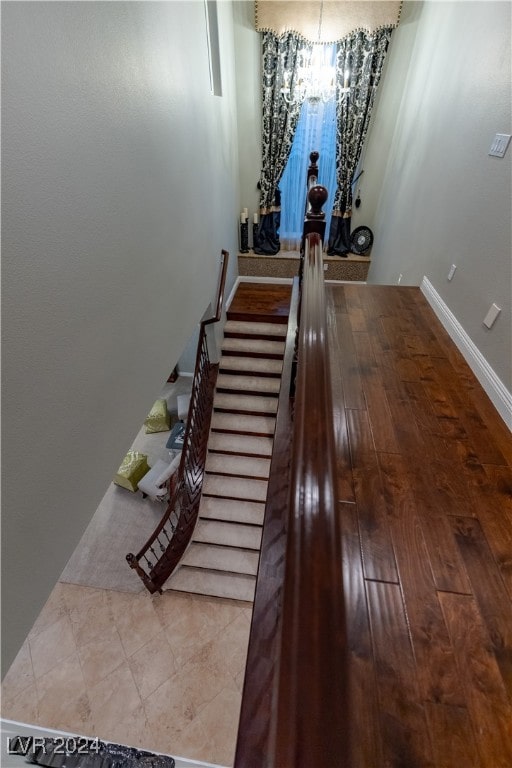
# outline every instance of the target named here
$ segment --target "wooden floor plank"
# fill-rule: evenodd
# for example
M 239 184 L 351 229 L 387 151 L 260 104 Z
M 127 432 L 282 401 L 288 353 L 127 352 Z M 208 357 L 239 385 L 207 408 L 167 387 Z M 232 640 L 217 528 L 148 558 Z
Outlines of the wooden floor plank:
M 354 342 L 357 353 L 355 364 L 359 367 L 362 391 L 364 391 L 365 404 L 369 417 L 376 449 L 388 452 L 400 452 L 400 447 L 396 436 L 395 429 L 386 394 L 379 376 L 377 365 L 368 334 L 354 334 Z M 346 407 L 350 407 L 347 403 Z
M 482 768 L 482 764 L 478 753 L 477 744 L 470 717 L 466 707 L 454 706 L 433 702 L 426 702 L 427 719 L 434 749 L 436 768 Z
M 351 768 L 365 768 L 384 765 L 375 672 L 364 581 L 356 511 L 354 504 L 340 504 L 340 512 L 342 539 L 343 581 L 347 627 L 348 665 L 351 708 L 352 712 L 351 725 Z
M 367 581 L 366 585 L 375 660 L 385 766 L 408 766 L 416 768 L 435 767 L 424 708 L 421 702 L 414 657 L 399 585 Z
M 426 543 L 429 560 L 437 590 L 467 594 L 471 594 L 471 586 L 447 516 L 435 488 L 435 471 L 430 468 L 429 461 L 420 466 L 414 464 L 409 467 L 414 478 L 413 483 L 413 492 Z
M 366 408 L 366 403 L 363 394 L 363 390 L 354 342 L 354 338 L 348 317 L 349 316 L 341 314 L 337 316 L 337 328 L 339 336 L 343 343 L 340 346 L 340 352 L 339 361 L 343 385 L 344 399 L 345 407 L 350 408 Z
M 361 454 L 361 463 L 353 468 L 353 474 L 355 486 L 355 494 L 363 557 L 364 578 L 397 583 L 398 578 L 386 504 L 383 495 L 382 482 L 377 457 L 373 454 Z
M 354 734 L 353 764 L 358 768 L 512 768 L 512 436 L 417 287 L 348 285 L 327 286 L 327 310 L 337 457 L 337 492 L 342 525 L 343 566 L 351 684 L 349 712 Z M 251 646 L 256 678 L 273 679 L 275 664 L 275 640 L 280 594 L 270 583 L 270 606 L 260 604 L 257 618 L 263 631 L 262 646 Z M 266 714 L 272 700 L 258 699 L 258 723 L 252 724 L 253 712 L 245 711 L 245 724 L 254 736 L 253 765 L 264 766 L 264 747 L 268 739 Z M 270 557 L 263 561 L 263 570 L 270 581 L 283 565 Z M 284 525 L 273 522 L 266 535 L 274 547 Z M 267 661 L 257 661 L 262 648 Z
M 228 319 L 274 322 L 287 322 L 289 313 L 291 294 L 291 285 L 262 283 L 241 282 L 238 287 L 231 303 L 227 310 Z
M 460 676 L 465 685 L 468 711 L 477 734 L 477 748 L 483 768 L 509 768 L 512 764 L 512 711 L 494 655 L 488 648 L 488 636 L 482 624 L 479 611 L 474 599 L 470 596 L 440 593 L 439 598 L 457 658 Z
M 330 353 L 331 384 L 333 407 L 333 423 L 336 451 L 337 500 L 355 502 L 354 482 L 353 482 L 347 421 L 347 414 L 345 408 L 345 399 L 340 360 L 342 352 L 339 346 L 340 342 L 337 332 L 337 320 L 346 308 L 345 301 L 336 303 L 336 297 L 341 295 L 344 299 L 344 292 L 330 292 L 327 298 L 328 334 Z
M 491 429 L 494 439 L 499 449 L 505 458 L 508 466 L 512 468 L 512 442 L 509 437 L 512 429 L 512 420 L 510 421 L 508 430 L 504 422 L 496 416 L 496 410 L 486 393 L 474 375 L 465 359 L 450 338 L 448 334 L 423 297 L 423 301 L 418 300 L 418 317 L 421 317 L 425 324 L 429 325 L 436 336 L 445 356 L 452 366 L 460 386 L 464 386 L 471 400 L 471 406 L 480 416 Z
M 455 659 L 436 593 L 422 528 L 417 512 L 405 459 L 395 454 L 380 454 L 379 460 L 383 481 L 384 493 L 390 510 L 392 539 L 398 568 L 399 578 L 406 606 L 417 667 L 417 674 L 423 700 L 461 706 L 465 704 L 465 696 L 460 684 Z
M 512 611 L 504 583 L 496 567 L 496 563 L 490 549 L 478 520 L 471 518 L 457 517 L 451 518 L 455 538 L 460 550 L 471 581 L 473 592 L 481 615 L 489 636 L 489 642 L 500 670 L 504 685 L 512 702 Z
M 504 465 L 506 461 L 489 429 L 475 408 L 464 386 L 461 386 L 451 363 L 445 359 L 438 359 L 436 363 L 436 371 L 439 383 L 455 408 L 476 454 L 481 463 L 486 464 Z

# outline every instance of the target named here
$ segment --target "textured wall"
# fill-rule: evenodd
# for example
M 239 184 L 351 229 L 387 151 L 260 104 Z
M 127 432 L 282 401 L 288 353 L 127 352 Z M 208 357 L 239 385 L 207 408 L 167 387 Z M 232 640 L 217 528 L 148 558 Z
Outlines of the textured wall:
M 252 229 L 253 213 L 259 210 L 259 193 L 256 186 L 260 178 L 261 164 L 261 47 L 260 34 L 254 30 L 254 0 L 233 0 L 234 16 L 236 75 L 237 105 L 237 114 L 239 143 L 240 208 L 248 207 L 250 216 L 250 228 L 249 243 L 252 244 Z
M 123 455 L 215 293 L 221 247 L 237 254 L 238 170 L 231 4 L 218 3 L 223 97 L 211 96 L 203 2 L 63 2 L 7 3 L 2 7 L 3 279 L 3 397 L 2 636 L 5 665 L 12 660 L 91 517 Z M 226 295 L 237 268 L 233 257 Z
M 364 162 L 365 173 L 360 185 L 363 202 L 357 218 L 373 228 L 375 236 L 369 281 L 395 284 L 401 272 L 404 284 L 419 285 L 425 275 L 507 388 L 512 390 L 511 247 L 511 147 L 503 160 L 487 156 L 495 132 L 511 133 L 511 57 L 510 46 L 511 4 L 507 2 L 425 2 L 404 8 L 404 21 L 412 18 L 416 27 L 403 25 L 394 38 Z M 492 330 L 487 330 L 481 323 L 493 301 L 503 310 Z M 458 265 L 453 282 L 446 280 L 451 263 Z

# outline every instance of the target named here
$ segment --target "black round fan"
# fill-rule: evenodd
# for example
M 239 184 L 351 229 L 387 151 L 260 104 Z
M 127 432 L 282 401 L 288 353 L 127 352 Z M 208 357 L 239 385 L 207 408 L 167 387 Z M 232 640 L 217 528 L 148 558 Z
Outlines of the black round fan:
M 364 254 L 369 251 L 373 243 L 373 232 L 366 226 L 357 227 L 351 234 L 350 243 L 352 252 L 356 254 Z

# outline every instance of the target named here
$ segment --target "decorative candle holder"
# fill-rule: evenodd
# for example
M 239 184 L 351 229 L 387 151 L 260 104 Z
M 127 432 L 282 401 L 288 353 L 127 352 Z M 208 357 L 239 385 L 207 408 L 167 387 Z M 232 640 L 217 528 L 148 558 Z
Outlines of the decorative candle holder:
M 248 223 L 246 218 L 244 221 L 240 223 L 240 253 L 249 253 L 248 240 Z
M 258 235 L 259 223 L 253 223 L 253 228 L 252 232 L 253 236 L 253 249 L 257 248 L 258 246 Z

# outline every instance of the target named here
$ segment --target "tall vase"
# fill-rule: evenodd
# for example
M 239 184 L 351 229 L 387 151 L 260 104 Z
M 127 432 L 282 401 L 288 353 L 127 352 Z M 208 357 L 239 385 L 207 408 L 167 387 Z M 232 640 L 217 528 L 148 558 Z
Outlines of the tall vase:
M 240 253 L 249 253 L 248 240 L 248 223 L 246 218 L 244 221 L 240 223 Z

